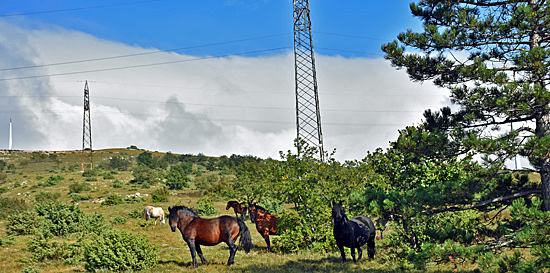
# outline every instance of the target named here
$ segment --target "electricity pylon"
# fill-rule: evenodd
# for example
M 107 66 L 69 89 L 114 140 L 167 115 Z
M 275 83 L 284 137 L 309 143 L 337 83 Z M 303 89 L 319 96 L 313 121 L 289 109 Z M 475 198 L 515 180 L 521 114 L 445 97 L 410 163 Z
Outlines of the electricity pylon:
M 91 171 L 93 168 L 92 145 L 91 124 L 90 106 L 89 99 L 89 90 L 87 81 L 86 80 L 84 90 L 84 108 L 83 129 L 82 152 L 82 171 L 86 170 L 85 169 L 85 165 L 89 163 Z
M 298 139 L 305 141 L 307 144 L 318 149 L 319 154 L 319 158 L 322 162 L 324 158 L 322 131 L 321 128 L 321 122 L 315 66 L 314 53 L 312 39 L 310 13 L 308 0 L 294 0 L 294 42 L 295 64 L 296 117 L 297 131 Z M 301 153 L 299 146 L 297 154 Z

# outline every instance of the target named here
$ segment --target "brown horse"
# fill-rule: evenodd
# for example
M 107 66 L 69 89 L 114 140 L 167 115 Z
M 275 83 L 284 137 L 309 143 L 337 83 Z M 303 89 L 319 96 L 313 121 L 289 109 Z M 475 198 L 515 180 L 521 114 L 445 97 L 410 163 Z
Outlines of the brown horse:
M 211 246 L 219 244 L 221 242 L 225 242 L 228 246 L 230 250 L 230 256 L 227 264 L 231 266 L 234 262 L 234 258 L 237 248 L 235 241 L 239 235 L 241 236 L 240 243 L 242 248 L 248 253 L 252 245 L 251 236 L 250 231 L 242 219 L 236 218 L 229 216 L 223 216 L 212 219 L 202 219 L 192 210 L 184 206 L 177 206 L 173 207 L 169 207 L 169 221 L 172 232 L 175 232 L 177 227 L 180 231 L 183 238 L 188 245 L 190 250 L 194 267 L 198 266 L 195 251 L 199 254 L 202 264 L 208 264 L 203 255 L 200 245 Z
M 240 214 L 242 219 L 245 215 L 246 217 L 246 211 L 247 211 L 246 207 L 243 209 L 242 205 L 246 203 L 244 202 L 240 203 L 236 201 L 230 201 L 227 203 L 226 210 L 230 209 L 228 208 L 233 208 L 236 216 L 238 218 L 237 213 Z
M 251 222 L 256 224 L 257 231 L 261 234 L 265 241 L 267 245 L 268 250 L 271 252 L 269 235 L 274 235 L 278 233 L 277 226 L 277 216 L 273 214 L 269 214 L 265 209 L 260 206 L 254 205 L 250 205 L 248 208 L 249 213 Z

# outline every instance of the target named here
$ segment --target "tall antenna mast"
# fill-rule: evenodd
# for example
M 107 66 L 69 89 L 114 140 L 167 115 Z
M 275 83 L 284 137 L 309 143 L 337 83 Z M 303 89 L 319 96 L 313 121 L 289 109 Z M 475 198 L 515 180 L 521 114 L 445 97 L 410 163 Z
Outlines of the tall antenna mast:
M 314 53 L 312 42 L 311 26 L 309 4 L 309 0 L 294 0 L 294 42 L 295 64 L 296 117 L 297 133 L 298 139 L 304 141 L 309 145 L 318 149 L 320 161 L 324 160 L 323 142 L 321 126 L 321 119 L 319 105 L 316 75 Z M 302 153 L 300 145 L 298 148 L 298 154 Z
M 87 81 L 86 80 L 84 90 L 84 108 L 83 129 L 82 152 L 82 171 L 86 170 L 85 169 L 85 164 L 89 164 L 92 171 L 93 167 L 92 148 L 91 125 L 91 120 L 89 98 L 89 90 Z

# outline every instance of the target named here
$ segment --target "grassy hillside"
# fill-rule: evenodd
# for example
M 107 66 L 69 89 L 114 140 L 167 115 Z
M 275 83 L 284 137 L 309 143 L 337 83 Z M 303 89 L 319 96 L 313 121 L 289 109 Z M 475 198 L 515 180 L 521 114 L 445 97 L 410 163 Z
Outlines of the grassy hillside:
M 164 185 L 155 184 L 146 189 L 128 182 L 134 178 L 130 169 L 125 171 L 115 171 L 101 167 L 107 165 L 110 159 L 117 156 L 132 160 L 135 167 L 135 158 L 144 151 L 133 149 L 111 149 L 97 151 L 93 154 L 96 173 L 91 176 L 84 176 L 81 170 L 81 151 L 59 152 L 17 152 L 0 154 L 0 160 L 4 161 L 6 166 L 0 175 L 0 186 L 4 209 L 0 214 L 0 247 L 0 272 L 78 272 L 85 271 L 84 267 L 66 265 L 57 260 L 37 263 L 33 263 L 30 258 L 31 253 L 27 249 L 27 243 L 35 237 L 30 235 L 6 237 L 6 217 L 15 202 L 23 206 L 33 206 L 39 198 L 52 197 L 66 203 L 77 203 L 80 208 L 87 213 L 99 213 L 116 229 L 121 229 L 146 236 L 150 241 L 160 247 L 160 258 L 158 266 L 145 272 L 178 272 L 191 269 L 191 257 L 187 246 L 178 232 L 172 232 L 167 224 L 147 222 L 137 217 L 146 205 L 161 206 L 166 212 L 168 207 L 176 204 L 195 207 L 202 193 L 194 185 L 198 175 L 222 175 L 217 171 L 207 171 L 203 169 L 192 176 L 192 181 L 187 189 L 171 191 L 167 202 L 157 203 L 152 202 L 151 195 Z M 194 271 L 201 272 L 367 272 L 395 272 L 401 269 L 389 265 L 384 255 L 383 241 L 378 241 L 378 256 L 373 260 L 362 259 L 358 264 L 341 262 L 339 253 L 314 253 L 306 251 L 299 253 L 268 252 L 264 241 L 248 219 L 247 224 L 251 232 L 254 246 L 249 255 L 238 249 L 234 265 L 230 267 L 225 266 L 230 252 L 225 244 L 202 248 L 209 265 L 201 265 Z M 137 193 L 150 196 L 138 199 L 134 202 L 102 207 L 101 202 L 111 195 L 118 195 L 125 199 Z M 213 199 L 213 204 L 219 213 L 208 217 L 214 217 L 225 214 L 234 215 L 233 211 L 226 211 L 225 206 L 228 200 Z M 84 198 L 77 201 L 68 194 L 71 185 L 86 184 L 90 187 L 81 191 L 76 195 Z M 433 272 L 452 271 L 453 267 L 447 264 L 430 268 Z

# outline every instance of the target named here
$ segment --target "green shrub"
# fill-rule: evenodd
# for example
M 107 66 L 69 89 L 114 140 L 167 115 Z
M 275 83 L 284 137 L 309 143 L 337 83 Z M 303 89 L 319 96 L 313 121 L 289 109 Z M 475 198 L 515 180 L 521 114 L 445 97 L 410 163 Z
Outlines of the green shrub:
M 156 266 L 159 256 L 159 247 L 149 242 L 145 236 L 131 233 L 123 230 L 112 230 L 101 237 L 97 236 L 94 240 L 86 243 L 84 254 L 85 268 L 90 271 L 102 270 L 123 271 L 143 270 Z
M 122 225 L 126 223 L 128 219 L 126 217 L 116 216 L 111 220 L 111 224 L 114 225 Z
M 83 200 L 87 200 L 91 199 L 91 195 L 84 195 L 76 193 L 70 193 L 69 196 L 73 201 L 74 202 L 78 202 Z
M 279 214 L 283 212 L 284 211 L 284 207 L 282 203 L 276 200 L 269 198 L 264 198 L 256 204 L 264 208 L 271 214 Z
M 8 235 L 28 235 L 35 234 L 36 231 L 39 230 L 41 224 L 41 220 L 35 210 L 19 210 L 12 214 L 7 217 L 7 222 L 6 231 Z
M 155 202 L 159 203 L 162 202 L 167 202 L 168 200 L 169 193 L 168 192 L 166 189 L 156 189 L 151 195 L 152 201 Z
M 122 182 L 117 179 L 118 180 L 113 181 L 112 183 L 112 187 L 115 188 L 122 188 L 123 185 Z
M 83 182 L 73 182 L 75 183 L 70 183 L 68 187 L 69 189 L 69 194 L 74 193 L 80 193 L 84 191 L 90 191 L 91 189 L 91 187 L 89 183 Z
M 0 197 L 0 219 L 5 219 L 10 215 L 14 214 L 16 211 L 21 210 L 27 210 L 31 208 L 31 206 L 23 199 L 7 197 Z
M 103 175 L 103 179 L 105 180 L 110 179 L 114 179 L 116 178 L 112 175 L 114 174 L 109 173 L 105 173 Z
M 143 210 L 138 209 L 134 209 L 136 210 L 133 210 L 128 213 L 128 217 L 133 218 L 142 218 L 143 214 Z
M 51 176 L 43 183 L 37 183 L 45 187 L 57 185 L 60 181 L 64 180 L 64 177 L 57 175 L 55 176 Z
M 15 236 L 13 235 L 7 235 L 9 236 L 4 236 L 0 237 L 0 246 L 5 246 L 14 244 Z
M 101 206 L 112 206 L 122 204 L 124 203 L 124 200 L 119 195 L 113 194 L 107 197 L 104 202 L 102 202 Z
M 83 253 L 83 248 L 80 241 L 72 243 L 64 241 L 48 239 L 37 234 L 34 239 L 29 241 L 27 245 L 27 249 L 31 254 L 31 260 L 35 262 L 44 262 L 54 260 L 59 260 L 66 264 L 75 265 L 79 264 L 81 262 Z
M 197 203 L 195 210 L 199 215 L 207 216 L 212 215 L 218 213 L 218 211 L 214 206 L 211 201 L 208 197 L 203 197 L 205 198 L 201 198 Z
M 0 186 L 0 194 L 4 193 L 9 191 L 9 189 L 5 187 Z M 0 178 L 0 182 L 2 180 L 1 176 Z
M 37 203 L 42 203 L 49 202 L 57 200 L 61 197 L 61 193 L 57 192 L 51 193 L 53 192 L 49 192 L 45 191 L 43 192 L 39 192 L 34 196 Z
M 81 234 L 100 233 L 107 231 L 109 228 L 104 222 L 103 216 L 99 213 L 89 214 L 84 213 L 78 206 L 57 202 L 49 202 L 51 203 L 37 204 L 35 208 L 39 216 L 43 216 L 44 220 L 41 226 L 41 234 L 47 238 L 54 236 L 61 236 L 65 237 L 77 233 Z

